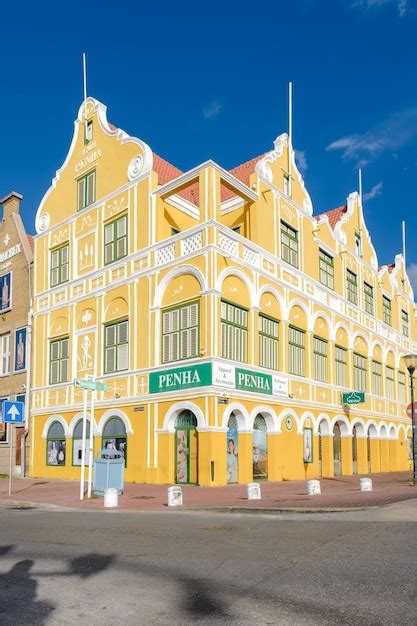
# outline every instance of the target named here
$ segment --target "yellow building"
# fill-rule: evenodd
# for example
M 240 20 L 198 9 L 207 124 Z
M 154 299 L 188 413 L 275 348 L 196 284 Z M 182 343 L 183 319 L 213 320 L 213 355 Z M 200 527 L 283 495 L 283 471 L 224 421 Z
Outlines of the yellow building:
M 272 150 L 228 172 L 210 160 L 184 173 L 154 154 L 146 144 L 108 123 L 105 106 L 90 97 L 79 111 L 69 152 L 39 207 L 36 219 L 31 473 L 35 476 L 78 478 L 80 473 L 82 391 L 73 386 L 73 379 L 93 376 L 109 384 L 107 391 L 97 393 L 93 426 L 96 451 L 113 445 L 126 454 L 126 481 L 215 485 L 259 479 L 278 480 L 407 469 L 410 426 L 407 416 L 408 376 L 402 357 L 416 349 L 417 330 L 413 294 L 400 254 L 392 265 L 380 267 L 364 220 L 359 194 L 350 193 L 345 206 L 313 217 L 313 207 L 285 133 L 276 139 Z

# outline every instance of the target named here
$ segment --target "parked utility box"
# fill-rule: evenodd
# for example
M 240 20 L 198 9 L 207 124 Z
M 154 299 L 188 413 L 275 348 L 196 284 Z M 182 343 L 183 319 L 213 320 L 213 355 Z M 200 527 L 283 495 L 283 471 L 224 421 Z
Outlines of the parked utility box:
M 119 495 L 123 493 L 124 485 L 124 478 L 125 460 L 123 454 L 117 450 L 109 449 L 104 449 L 99 452 L 98 458 L 94 459 L 94 469 L 93 490 L 96 495 L 103 495 L 108 488 L 112 488 L 116 489 Z

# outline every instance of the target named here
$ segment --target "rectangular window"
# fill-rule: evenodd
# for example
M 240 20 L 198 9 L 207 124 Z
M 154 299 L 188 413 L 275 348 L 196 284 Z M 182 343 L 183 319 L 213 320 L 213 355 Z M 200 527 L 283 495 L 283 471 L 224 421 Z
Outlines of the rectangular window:
M 165 363 L 187 359 L 198 356 L 199 350 L 199 302 L 194 302 L 162 312 L 162 361 Z
M 65 382 L 68 382 L 69 356 L 69 338 L 67 337 L 50 341 L 50 371 L 49 380 L 50 384 L 57 384 Z
M 127 233 L 127 215 L 125 215 L 109 223 L 104 226 L 104 261 L 105 265 L 109 264 L 115 261 L 119 260 L 127 255 L 128 236 Z
M 346 278 L 347 280 L 347 297 L 348 301 L 356 305 L 358 304 L 358 292 L 357 275 L 349 270 L 347 270 Z
M 347 388 L 347 350 L 339 346 L 335 346 L 335 353 L 336 375 L 336 386 Z
M 180 230 L 176 228 L 172 227 L 171 228 L 171 236 L 174 236 L 180 233 Z
M 395 375 L 394 368 L 390 367 L 391 366 L 386 366 L 386 398 L 389 400 L 394 400 L 395 398 Z
M 77 181 L 77 194 L 78 202 L 77 206 L 78 210 L 80 210 L 90 205 L 95 201 L 96 189 L 96 173 L 97 172 L 93 171 L 84 176 Z
M 259 333 L 259 366 L 276 370 L 278 369 L 278 342 L 279 322 L 260 314 L 258 323 Z
M 305 376 L 305 332 L 296 328 L 289 326 L 288 330 L 289 336 L 288 340 L 289 350 L 289 373 L 301 376 Z
M 221 301 L 221 335 L 222 339 L 221 350 L 222 357 L 236 361 L 243 362 L 247 362 L 248 317 L 248 311 L 242 308 L 224 301 Z
M 383 297 L 383 321 L 387 324 L 391 326 L 392 324 L 392 305 L 391 301 L 388 297 L 384 296 Z
M 284 173 L 283 176 L 283 186 L 284 194 L 288 197 L 290 197 L 291 193 L 290 186 L 290 178 L 288 174 Z
M 0 336 L 0 376 L 4 376 L 10 374 L 10 334 L 5 334 Z
M 54 287 L 60 284 L 67 282 L 69 279 L 69 243 L 59 248 L 51 251 L 51 258 L 50 279 L 51 287 Z
M 112 373 L 127 370 L 129 365 L 129 352 L 128 329 L 128 320 L 124 320 L 119 322 L 113 323 L 105 326 L 104 351 L 104 365 L 105 373 Z
M 403 310 L 401 311 L 402 327 L 402 334 L 407 337 L 409 336 L 409 317 L 407 312 Z
M 365 281 L 364 286 L 364 302 L 365 310 L 368 314 L 373 315 L 374 315 L 374 300 L 373 287 L 367 283 Z
M 84 142 L 87 143 L 92 140 L 93 136 L 93 120 L 89 120 L 85 122 L 84 127 Z
M 241 234 L 241 225 L 236 225 L 238 226 L 232 227 L 232 229 L 233 231 L 238 234 Z
M 381 396 L 382 394 L 382 367 L 381 363 L 372 360 L 372 392 L 374 395 Z
M 314 378 L 321 382 L 327 382 L 327 342 L 321 338 L 315 337 L 313 339 L 314 370 Z
M 367 373 L 367 361 L 366 357 L 364 357 L 354 352 L 353 357 L 353 362 L 354 384 L 354 389 L 357 391 L 366 391 L 367 387 L 367 381 L 366 383 Z
M 359 232 L 355 231 L 355 251 L 358 256 L 361 256 L 362 254 L 362 247 L 361 236 Z
M 298 268 L 298 232 L 283 222 L 281 222 L 281 255 L 283 260 L 293 266 Z
M 319 252 L 319 272 L 320 276 L 319 278 L 321 283 L 326 286 L 333 290 L 334 288 L 334 262 L 333 257 L 327 254 L 327 253 L 320 249 Z
M 3 402 L 8 399 L 7 397 L 3 397 L 1 398 L 0 399 L 0 443 L 7 443 L 8 436 L 7 438 L 8 432 L 7 423 L 2 422 L 3 408 Z
M 406 401 L 406 377 L 404 372 L 399 371 L 398 374 L 398 398 L 399 402 L 405 403 Z
M 0 277 L 0 312 L 6 311 L 11 308 L 11 272 Z

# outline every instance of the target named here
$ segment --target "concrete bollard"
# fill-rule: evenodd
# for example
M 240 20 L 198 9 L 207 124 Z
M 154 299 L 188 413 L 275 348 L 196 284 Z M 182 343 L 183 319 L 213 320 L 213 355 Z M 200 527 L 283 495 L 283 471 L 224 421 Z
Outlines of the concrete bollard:
M 181 487 L 177 486 L 173 486 L 168 488 L 168 506 L 182 506 L 183 504 L 183 496 Z
M 321 488 L 320 481 L 318 480 L 309 480 L 307 483 L 307 495 L 311 496 L 314 495 L 321 495 Z
M 361 478 L 360 481 L 360 491 L 363 492 L 373 491 L 372 483 L 372 479 L 368 478 Z
M 104 495 L 104 507 L 107 508 L 113 508 L 118 506 L 118 493 L 117 489 L 113 488 L 109 488 L 105 490 Z
M 247 496 L 248 500 L 257 499 L 261 499 L 261 489 L 259 483 L 249 483 L 247 486 Z

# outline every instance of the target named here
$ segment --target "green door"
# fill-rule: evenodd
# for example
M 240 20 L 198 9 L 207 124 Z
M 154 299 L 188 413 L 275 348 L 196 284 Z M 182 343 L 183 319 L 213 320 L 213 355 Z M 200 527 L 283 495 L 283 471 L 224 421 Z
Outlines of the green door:
M 198 434 L 196 430 L 197 422 L 194 414 L 190 411 L 186 410 L 179 414 L 176 421 L 175 453 L 176 467 L 176 484 L 197 484 L 198 480 Z

